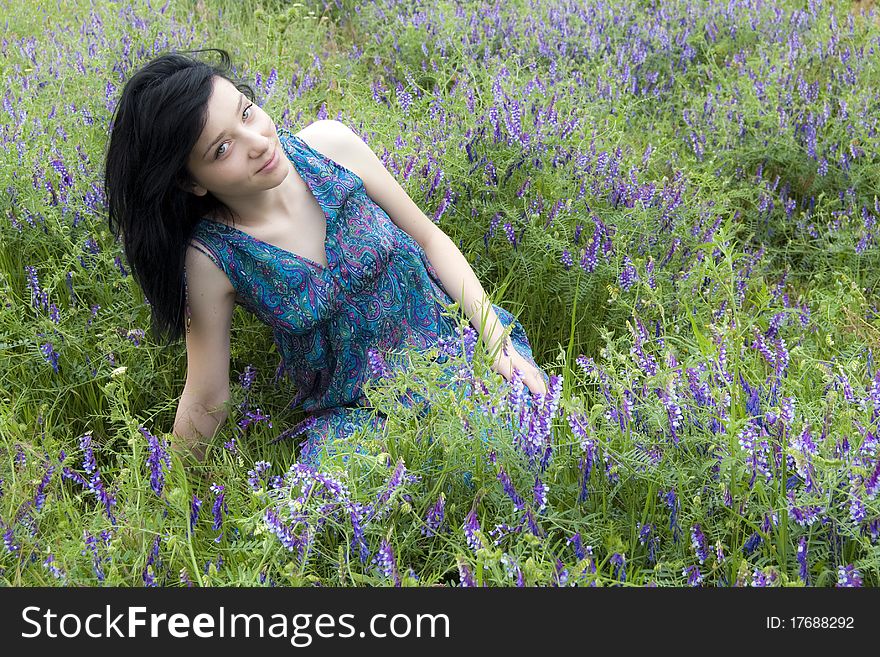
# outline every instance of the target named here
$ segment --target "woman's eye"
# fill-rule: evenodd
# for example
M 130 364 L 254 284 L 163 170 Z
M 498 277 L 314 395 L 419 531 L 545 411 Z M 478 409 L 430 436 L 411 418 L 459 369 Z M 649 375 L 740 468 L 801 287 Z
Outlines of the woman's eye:
M 216 159 L 225 153 L 225 150 L 221 152 L 222 148 L 228 144 L 225 142 L 219 146 L 215 154 L 215 159 Z M 243 119 L 248 118 L 244 115 L 249 112 L 253 106 L 253 103 L 243 110 L 242 117 Z

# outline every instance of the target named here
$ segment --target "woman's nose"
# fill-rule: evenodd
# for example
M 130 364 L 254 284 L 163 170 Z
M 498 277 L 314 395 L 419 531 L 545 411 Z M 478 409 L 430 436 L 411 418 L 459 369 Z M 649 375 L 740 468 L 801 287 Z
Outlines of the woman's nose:
M 267 137 L 263 135 L 256 135 L 252 141 L 251 148 L 251 152 L 253 156 L 258 157 L 264 154 L 267 150 L 271 148 L 271 140 Z

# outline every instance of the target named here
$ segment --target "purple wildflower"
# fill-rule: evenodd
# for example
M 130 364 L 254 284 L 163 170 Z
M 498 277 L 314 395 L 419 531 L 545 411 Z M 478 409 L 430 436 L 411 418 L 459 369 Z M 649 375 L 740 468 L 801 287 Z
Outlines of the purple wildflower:
M 377 565 L 379 572 L 384 576 L 392 578 L 395 587 L 401 587 L 401 579 L 398 571 L 394 554 L 392 549 L 387 540 L 383 538 L 381 542 L 380 548 L 374 560 Z
M 524 586 L 524 584 L 522 571 L 515 558 L 505 552 L 501 555 L 500 560 L 506 574 L 509 579 L 514 579 L 518 587 Z
M 594 574 L 597 572 L 597 568 L 596 561 L 593 554 L 593 550 L 592 546 L 588 545 L 584 547 L 586 554 L 587 564 L 582 572 L 583 573 L 588 573 Z M 595 580 L 589 586 L 596 586 Z
M 153 549 L 150 551 L 150 555 L 147 559 L 147 564 L 143 574 L 144 582 L 144 586 L 159 586 L 154 576 L 159 565 L 159 543 L 160 537 L 156 533 L 156 537 L 153 541 Z
M 503 489 L 513 502 L 516 509 L 521 510 L 525 508 L 525 503 L 521 497 L 517 492 L 509 476 L 504 469 L 503 466 L 500 466 L 497 478 L 502 484 Z
M 510 244 L 516 248 L 516 237 L 514 229 L 510 222 L 504 222 L 503 228 Z
M 774 585 L 778 577 L 777 573 L 771 567 L 768 573 L 757 569 L 753 573 L 753 577 L 751 586 L 756 587 L 770 587 Z
M 441 492 L 435 503 L 428 512 L 425 519 L 425 527 L 421 529 L 422 534 L 428 537 L 438 535 L 444 522 L 445 512 L 445 495 Z
M 860 495 L 860 490 L 862 481 L 862 477 L 854 473 L 849 473 L 850 483 L 849 491 L 850 499 L 850 517 L 855 525 L 859 524 L 866 518 L 867 510 L 863 501 Z
M 56 579 L 65 580 L 65 575 L 62 569 L 59 568 L 55 562 L 54 556 L 50 553 L 45 560 L 43 564 Z
M 762 415 L 760 404 L 760 390 L 756 387 L 751 387 L 741 374 L 739 376 L 742 387 L 747 397 L 745 404 L 747 410 L 752 417 L 757 418 L 759 423 Z
M 755 424 L 756 420 L 751 420 L 739 431 L 738 440 L 741 447 L 746 453 L 746 463 L 752 474 L 749 484 L 750 489 L 753 485 L 756 477 L 760 472 L 768 482 L 772 480 L 772 474 L 769 467 L 768 456 L 769 446 L 766 440 L 758 440 L 767 436 L 766 430 Z
M 31 305 L 36 310 L 47 309 L 49 304 L 48 297 L 48 293 L 40 289 L 36 268 L 29 265 L 25 267 L 27 278 L 27 286 L 31 293 Z
M 540 538 L 545 534 L 541 528 L 537 523 L 535 517 L 531 508 L 527 508 L 524 515 L 523 520 L 533 535 Z
M 528 415 L 528 425 L 525 435 L 520 436 L 521 447 L 526 455 L 530 457 L 530 463 L 535 463 L 536 457 L 541 456 L 539 461 L 541 469 L 545 469 L 552 452 L 551 437 L 552 423 L 559 406 L 562 384 L 560 376 L 552 375 L 549 379 L 548 391 L 546 395 L 537 395 L 526 398 L 531 404 L 531 411 L 527 412 L 528 404 L 520 407 L 520 428 L 525 424 L 524 419 Z
M 706 539 L 702 531 L 699 523 L 698 523 L 694 525 L 693 524 L 691 536 L 693 546 L 700 564 L 702 565 L 708 557 L 708 548 Z
M 648 548 L 648 558 L 649 562 L 654 563 L 656 562 L 656 549 L 660 541 L 660 536 L 653 535 L 655 529 L 653 524 L 649 523 L 643 526 L 640 526 L 638 539 L 640 544 L 643 545 L 647 544 Z
M 880 458 L 877 458 L 875 466 L 865 483 L 865 487 L 866 495 L 869 500 L 873 500 L 880 491 Z
M 89 484 L 87 480 L 81 475 L 70 468 L 66 466 L 62 470 L 62 478 L 67 480 L 71 480 L 88 489 Z
M 686 568 L 682 571 L 682 575 L 687 577 L 687 584 L 692 587 L 699 587 L 703 581 L 703 577 L 697 565 L 693 565 Z
M 105 574 L 103 568 L 103 564 L 110 561 L 109 555 L 102 557 L 100 554 L 100 547 L 97 537 L 84 530 L 83 537 L 85 544 L 85 548 L 81 553 L 82 555 L 91 554 L 93 569 L 99 582 L 105 581 Z M 109 545 L 110 537 L 106 531 L 100 534 L 105 546 Z
M 796 558 L 800 566 L 799 571 L 799 575 L 806 585 L 810 585 L 809 568 L 807 558 L 807 544 L 806 537 L 802 536 L 799 540 Z
M 788 509 L 790 517 L 801 526 L 807 526 L 811 525 L 818 520 L 823 511 L 822 506 L 813 505 L 809 505 L 801 507 L 797 506 L 793 490 L 788 493 L 789 504 Z
M 372 376 L 375 378 L 388 378 L 392 376 L 392 372 L 385 359 L 379 351 L 372 347 L 368 349 L 368 362 Z
M 303 540 L 293 532 L 292 528 L 285 524 L 278 515 L 276 511 L 270 508 L 265 510 L 264 520 L 270 531 L 278 537 L 284 547 L 291 551 L 297 549 L 301 557 L 303 549 Z
M 357 506 L 352 504 L 349 509 L 349 516 L 352 524 L 353 534 L 351 542 L 352 548 L 358 552 L 361 562 L 365 564 L 369 556 L 369 550 L 367 545 L 363 528 L 361 524 Z
M 265 84 L 264 91 L 266 96 L 270 96 L 277 80 L 278 72 L 274 66 L 270 71 Z
M 539 511 L 543 511 L 547 506 L 549 486 L 544 483 L 536 476 L 535 483 L 533 489 L 535 504 L 538 510 Z
M 615 553 L 610 557 L 610 562 L 613 566 L 613 572 L 612 576 L 620 582 L 626 582 L 626 560 L 624 554 Z
M 34 507 L 38 512 L 43 506 L 46 499 L 46 489 L 55 470 L 55 466 L 50 466 L 47 470 L 40 482 L 37 488 L 34 500 Z
M 863 585 L 860 572 L 856 570 L 854 564 L 849 564 L 845 565 L 840 565 L 838 569 L 838 581 L 835 587 L 861 587 Z
M 154 576 L 154 569 L 152 564 L 147 564 L 143 572 L 142 576 L 145 587 L 158 587 L 158 584 Z
M 460 587 L 475 587 L 477 586 L 473 575 L 469 567 L 464 562 L 459 559 L 458 564 L 460 583 Z
M 749 555 L 764 541 L 758 532 L 753 532 L 747 540 L 743 546 L 742 550 L 744 554 Z
M 9 553 L 14 553 L 20 549 L 20 546 L 15 543 L 14 536 L 14 531 L 12 526 L 8 526 L 3 535 L 4 546 Z
M 638 273 L 630 260 L 628 256 L 624 256 L 622 270 L 619 276 L 619 282 L 620 286 L 624 291 L 628 291 L 639 279 Z
M 555 576 L 553 584 L 555 586 L 566 586 L 569 579 L 569 574 L 562 561 L 558 558 L 556 558 L 555 571 Z
M 665 502 L 670 511 L 670 523 L 669 527 L 673 534 L 673 541 L 677 543 L 679 539 L 681 531 L 677 521 L 678 513 L 680 509 L 680 504 L 673 488 L 666 493 L 660 492 L 659 496 L 665 498 Z
M 212 482 L 210 489 L 215 495 L 215 500 L 212 507 L 212 511 L 214 520 L 212 525 L 212 529 L 217 530 L 221 529 L 223 520 L 222 513 L 228 511 L 225 504 L 225 487 Z
M 244 430 L 252 424 L 262 421 L 267 421 L 267 423 L 270 428 L 273 426 L 270 417 L 262 412 L 260 408 L 256 408 L 254 411 L 247 409 L 244 413 L 244 417 L 238 423 L 239 427 Z
M 47 363 L 51 365 L 55 373 L 59 373 L 59 364 L 58 366 L 59 353 L 55 351 L 52 342 L 48 342 L 41 345 L 40 349 Z
M 199 513 L 202 505 L 202 501 L 194 494 L 192 500 L 190 510 L 190 532 L 194 531 L 195 526 L 198 520 Z
M 682 426 L 683 420 L 683 415 L 678 400 L 678 396 L 675 389 L 675 379 L 670 379 L 665 389 L 661 394 L 661 398 L 666 409 L 670 425 L 670 432 L 672 437 L 673 443 L 677 445 L 679 441 L 678 429 Z
M 479 339 L 479 334 L 473 327 L 469 325 L 462 326 L 458 327 L 457 332 L 461 339 L 464 351 L 465 359 L 468 363 L 472 363 L 475 349 Z M 505 342 L 501 347 L 506 350 L 508 342 Z
M 101 479 L 97 466 L 91 444 L 91 432 L 86 432 L 80 439 L 80 446 L 84 453 L 83 462 L 83 467 L 89 477 L 87 482 L 88 488 L 104 505 L 108 517 L 115 526 L 116 520 L 112 513 L 111 509 L 116 503 L 115 497 L 107 491 Z
M 503 522 L 494 526 L 496 527 L 489 532 L 489 538 L 493 539 L 492 542 L 493 545 L 501 545 L 501 541 L 512 534 L 519 534 L 522 530 L 522 524 L 513 527 L 505 522 Z
M 223 560 L 222 555 L 218 555 L 216 562 L 209 560 L 206 561 L 203 567 L 203 571 L 206 575 L 210 573 L 214 574 L 218 573 L 221 569 L 223 565 Z
M 248 364 L 239 376 L 239 382 L 242 388 L 246 391 L 250 391 L 257 373 L 257 370 L 250 364 Z
M 140 346 L 140 343 L 144 336 L 146 332 L 142 329 L 132 329 L 127 331 L 126 338 L 136 346 Z
M 782 399 L 780 406 L 780 418 L 784 426 L 790 429 L 794 418 L 794 411 L 795 399 L 792 397 L 787 397 Z
M 271 466 L 270 462 L 262 461 L 263 460 L 255 462 L 254 469 L 248 471 L 248 483 L 253 491 L 259 490 L 262 486 L 261 481 L 266 481 L 266 474 Z
M 396 490 L 404 483 L 406 477 L 407 471 L 404 460 L 400 457 L 391 476 L 388 481 L 385 489 L 379 499 L 379 503 L 380 505 L 388 501 Z
M 477 534 L 481 529 L 475 510 L 473 508 L 466 517 L 463 527 L 465 538 L 468 546 L 476 553 L 482 546 L 482 542 L 480 538 Z
M 157 496 L 161 497 L 165 481 L 165 471 L 170 469 L 171 465 L 171 458 L 169 453 L 167 440 L 163 440 L 161 445 L 156 437 L 144 427 L 139 427 L 139 430 L 148 442 L 148 456 L 146 462 L 151 474 L 150 481 L 151 487 Z
M 564 249 L 561 256 L 561 261 L 565 269 L 570 270 L 574 263 L 569 250 L 568 249 Z

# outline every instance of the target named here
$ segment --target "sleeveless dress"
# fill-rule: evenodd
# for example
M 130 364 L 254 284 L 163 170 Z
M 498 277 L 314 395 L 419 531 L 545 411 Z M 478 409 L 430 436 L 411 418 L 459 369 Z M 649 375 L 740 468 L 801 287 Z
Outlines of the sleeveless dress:
M 284 436 L 304 435 L 300 446 L 299 461 L 318 466 L 321 449 L 334 438 L 349 436 L 365 422 L 379 429 L 385 424 L 382 413 L 370 407 L 361 387 L 372 375 L 367 351 L 372 347 L 385 355 L 388 350 L 427 349 L 436 345 L 439 337 L 456 335 L 456 323 L 443 313 L 443 304 L 453 304 L 419 242 L 394 224 L 385 211 L 369 197 L 359 176 L 317 151 L 283 127 L 277 131 L 283 150 L 321 207 L 327 222 L 325 245 L 327 266 L 259 240 L 236 228 L 203 217 L 195 227 L 191 243 L 225 272 L 236 293 L 236 302 L 272 328 L 274 341 L 281 358 L 280 366 L 297 389 L 291 407 L 301 404 L 306 418 Z M 516 350 L 537 367 L 524 328 L 508 311 L 493 303 L 493 308 L 504 327 L 512 326 L 511 341 Z

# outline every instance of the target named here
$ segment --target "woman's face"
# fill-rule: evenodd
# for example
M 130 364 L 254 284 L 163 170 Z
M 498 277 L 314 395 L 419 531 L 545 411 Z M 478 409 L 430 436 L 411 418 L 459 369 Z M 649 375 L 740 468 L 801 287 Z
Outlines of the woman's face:
M 250 102 L 229 80 L 214 76 L 213 90 L 208 102 L 206 123 L 187 160 L 187 168 L 195 184 L 188 190 L 201 197 L 210 191 L 215 197 L 228 204 L 240 198 L 247 198 L 278 185 L 285 179 L 289 170 L 273 121 L 261 108 Z M 265 171 L 259 170 L 271 160 L 271 167 Z

